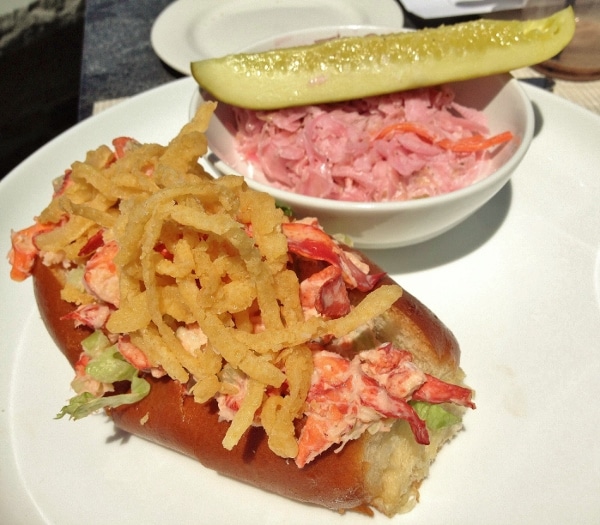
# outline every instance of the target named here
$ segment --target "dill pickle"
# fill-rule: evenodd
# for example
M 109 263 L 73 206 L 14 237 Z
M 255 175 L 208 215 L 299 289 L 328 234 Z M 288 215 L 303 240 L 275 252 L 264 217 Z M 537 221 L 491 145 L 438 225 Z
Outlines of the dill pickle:
M 191 63 L 191 72 L 197 82 L 217 99 L 232 105 L 254 109 L 276 109 L 286 107 L 348 100 L 500 73 L 539 63 L 556 55 L 568 44 L 574 34 L 575 20 L 572 9 L 568 7 L 546 18 L 524 21 L 483 19 L 411 32 L 338 38 L 312 45 L 272 50 L 258 53 L 241 53 Z

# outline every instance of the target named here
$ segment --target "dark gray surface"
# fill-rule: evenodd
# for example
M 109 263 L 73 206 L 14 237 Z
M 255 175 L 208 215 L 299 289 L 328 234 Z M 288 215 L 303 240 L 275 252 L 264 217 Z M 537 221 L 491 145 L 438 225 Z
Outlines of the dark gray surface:
M 164 8 L 172 2 L 168 0 L 86 0 L 84 37 L 79 108 L 79 118 L 84 119 L 91 115 L 95 101 L 130 96 L 181 77 L 181 75 L 161 62 L 152 49 L 150 41 L 150 35 L 153 22 Z
M 83 24 L 83 2 L 79 0 L 32 0 L 30 6 L 14 10 L 0 17 L 0 179 L 41 146 L 77 122 L 80 70 L 82 54 Z

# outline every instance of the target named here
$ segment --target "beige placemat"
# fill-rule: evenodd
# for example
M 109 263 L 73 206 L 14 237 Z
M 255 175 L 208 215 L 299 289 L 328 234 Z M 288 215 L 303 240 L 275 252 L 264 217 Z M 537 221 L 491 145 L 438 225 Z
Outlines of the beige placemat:
M 94 102 L 92 112 L 92 116 L 99 113 L 123 101 L 128 99 L 130 97 L 121 97 L 123 98 L 107 99 Z
M 581 81 L 583 82 L 570 81 L 555 79 L 552 91 L 556 95 L 571 101 L 588 109 L 600 115 L 600 80 L 594 81 Z M 546 78 L 542 74 L 530 68 L 523 68 L 512 72 L 514 76 L 521 79 L 526 78 Z
M 555 80 L 552 92 L 558 96 L 571 101 L 588 109 L 597 114 L 600 114 L 600 80 L 596 81 L 591 81 L 579 82 L 560 80 Z M 118 98 L 98 101 L 94 103 L 93 108 L 94 115 L 127 99 L 128 97 Z M 513 71 L 513 75 L 517 78 L 524 79 L 524 78 L 543 79 L 545 76 L 530 68 L 525 68 Z

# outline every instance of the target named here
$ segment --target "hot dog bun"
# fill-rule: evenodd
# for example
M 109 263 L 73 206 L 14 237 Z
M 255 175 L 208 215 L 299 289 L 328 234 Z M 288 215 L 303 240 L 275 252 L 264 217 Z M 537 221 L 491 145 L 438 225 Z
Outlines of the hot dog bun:
M 136 404 L 120 406 L 107 412 L 119 428 L 197 459 L 205 466 L 220 473 L 292 499 L 342 511 L 349 509 L 370 512 L 371 506 L 389 516 L 410 510 L 418 500 L 418 489 L 440 447 L 461 428 L 459 424 L 430 432 L 430 445 L 417 445 L 407 422 L 397 421 L 391 431 L 371 435 L 367 432 L 360 438 L 350 442 L 339 452 L 329 450 L 300 470 L 292 461 L 278 457 L 268 448 L 264 431 L 260 428 L 250 428 L 232 451 L 223 448 L 222 443 L 228 423 L 219 423 L 216 407 L 211 403 L 199 404 L 186 394 L 182 385 L 168 378 L 156 379 L 146 373 L 146 378 L 151 384 L 150 394 Z M 454 384 L 462 384 L 463 373 L 459 366 L 459 347 L 454 336 L 432 312 L 405 290 L 391 309 L 376 320 L 376 334 L 381 341 L 391 341 L 412 353 L 415 361 L 425 372 Z M 74 328 L 73 322 L 61 318 L 75 307 L 59 298 L 64 278 L 62 269 L 44 267 L 38 258 L 33 269 L 35 294 L 42 318 L 53 339 L 72 365 L 76 363 L 81 352 L 80 341 L 92 332 L 85 328 Z M 363 294 L 354 290 L 352 300 L 358 302 Z M 450 407 L 457 414 L 462 414 L 462 407 Z M 390 277 L 384 277 L 379 285 L 391 282 Z M 369 261 L 373 273 L 380 269 Z

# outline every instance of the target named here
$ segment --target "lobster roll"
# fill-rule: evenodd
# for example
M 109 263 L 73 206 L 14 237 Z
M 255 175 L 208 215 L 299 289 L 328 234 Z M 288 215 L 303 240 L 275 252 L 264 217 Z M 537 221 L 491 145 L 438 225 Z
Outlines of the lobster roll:
M 204 132 L 215 104 L 206 104 L 168 145 L 142 144 L 124 136 L 89 153 L 55 181 L 53 198 L 30 227 L 12 233 L 11 275 L 16 281 L 32 276 L 37 304 L 52 338 L 74 368 L 73 396 L 57 415 L 77 419 L 102 411 L 121 429 L 187 455 L 222 474 L 286 497 L 339 511 L 352 510 L 371 513 L 373 508 L 389 516 L 410 510 L 418 500 L 418 489 L 441 446 L 461 430 L 464 411 L 475 406 L 459 365 L 459 347 L 454 336 L 434 314 L 361 253 L 324 231 L 315 218 L 294 219 L 268 195 L 251 189 L 241 177 L 227 176 L 213 181 L 197 161 L 206 151 Z

